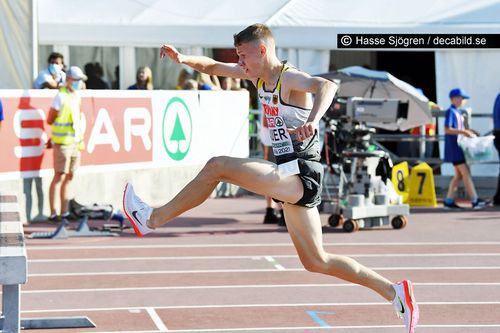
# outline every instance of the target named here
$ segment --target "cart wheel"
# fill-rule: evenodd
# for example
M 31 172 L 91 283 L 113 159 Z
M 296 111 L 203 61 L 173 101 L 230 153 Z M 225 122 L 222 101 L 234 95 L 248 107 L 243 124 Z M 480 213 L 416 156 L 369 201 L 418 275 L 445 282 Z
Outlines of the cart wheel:
M 339 214 L 331 214 L 328 219 L 328 223 L 330 226 L 335 228 L 336 227 L 341 226 L 344 224 L 344 220 L 343 215 Z
M 391 224 L 394 229 L 399 229 L 403 228 L 407 225 L 408 221 L 406 217 L 401 215 L 397 215 L 399 216 L 396 216 L 391 220 Z
M 343 229 L 344 231 L 350 233 L 359 230 L 359 225 L 357 221 L 356 220 L 348 219 L 343 224 Z

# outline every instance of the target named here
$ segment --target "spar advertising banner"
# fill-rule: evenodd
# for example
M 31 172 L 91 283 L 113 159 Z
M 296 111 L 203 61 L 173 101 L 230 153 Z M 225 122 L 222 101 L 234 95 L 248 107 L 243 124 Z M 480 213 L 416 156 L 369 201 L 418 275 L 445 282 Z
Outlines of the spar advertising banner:
M 85 118 L 85 149 L 82 153 L 82 166 L 78 172 L 100 172 L 201 164 L 206 162 L 210 157 L 218 155 L 228 155 L 238 157 L 247 157 L 249 153 L 248 140 L 248 92 L 216 91 L 106 91 L 87 90 L 80 92 L 82 97 L 82 108 Z M 3 105 L 5 119 L 0 130 L 0 180 L 37 176 L 52 172 L 52 150 L 45 147 L 51 135 L 51 127 L 45 122 L 56 90 L 0 90 L 0 99 Z

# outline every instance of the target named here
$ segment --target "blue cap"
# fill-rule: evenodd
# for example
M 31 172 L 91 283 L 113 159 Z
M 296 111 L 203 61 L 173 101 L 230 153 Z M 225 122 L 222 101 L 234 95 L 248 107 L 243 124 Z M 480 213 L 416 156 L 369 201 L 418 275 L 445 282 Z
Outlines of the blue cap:
M 464 90 L 460 88 L 453 88 L 449 93 L 449 98 L 458 97 L 456 96 L 461 97 L 465 99 L 469 99 L 470 97 L 470 96 L 466 94 Z

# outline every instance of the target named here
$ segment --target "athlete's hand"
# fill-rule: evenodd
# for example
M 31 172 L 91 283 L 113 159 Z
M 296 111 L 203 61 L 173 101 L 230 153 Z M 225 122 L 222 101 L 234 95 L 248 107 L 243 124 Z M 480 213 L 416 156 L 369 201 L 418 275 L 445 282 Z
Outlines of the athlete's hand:
M 160 50 L 160 58 L 165 58 L 163 57 L 167 56 L 171 59 L 177 63 L 182 63 L 182 59 L 183 55 L 173 46 L 168 44 L 163 44 Z
M 313 136 L 317 127 L 314 123 L 310 122 L 306 122 L 305 124 L 295 129 L 290 129 L 287 131 L 291 134 L 292 134 L 296 135 L 297 139 L 297 140 L 301 142 L 310 137 Z

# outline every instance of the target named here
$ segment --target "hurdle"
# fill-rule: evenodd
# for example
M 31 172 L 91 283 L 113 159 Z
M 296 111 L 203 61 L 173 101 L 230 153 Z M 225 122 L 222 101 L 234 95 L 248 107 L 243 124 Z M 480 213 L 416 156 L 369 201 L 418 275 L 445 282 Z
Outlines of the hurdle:
M 22 328 L 31 329 L 38 328 L 42 329 L 51 328 L 68 328 L 95 327 L 95 324 L 87 317 L 63 317 L 47 318 L 25 319 L 21 320 L 20 316 L 21 298 L 21 284 L 26 284 L 28 274 L 27 255 L 23 227 L 20 217 L 18 204 L 16 195 L 5 195 L 0 192 L 0 283 L 2 286 L 2 306 L 0 318 L 0 330 L 4 333 L 19 333 Z

